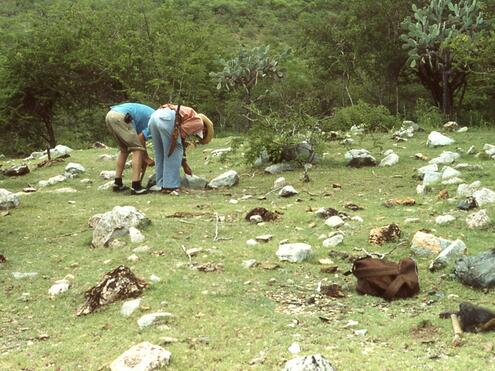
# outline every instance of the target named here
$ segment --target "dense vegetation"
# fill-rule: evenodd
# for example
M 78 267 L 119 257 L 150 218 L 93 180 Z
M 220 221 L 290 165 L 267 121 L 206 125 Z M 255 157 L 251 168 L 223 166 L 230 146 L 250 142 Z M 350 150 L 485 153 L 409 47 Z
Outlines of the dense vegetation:
M 416 1 L 398 0 L 369 1 L 365 0 L 275 0 L 268 1 L 210 0 L 42 0 L 3 0 L 0 12 L 0 104 L 1 152 L 9 154 L 24 153 L 32 149 L 62 141 L 73 146 L 82 146 L 106 135 L 103 123 L 104 113 L 111 104 L 127 100 L 144 102 L 154 106 L 169 101 L 180 102 L 191 105 L 210 116 L 220 130 L 239 131 L 255 126 L 258 112 L 283 117 L 303 116 L 325 121 L 339 108 L 360 105 L 357 115 L 361 114 L 363 105 L 381 105 L 393 115 L 418 120 L 436 106 L 439 113 L 471 126 L 492 123 L 494 114 L 495 81 L 494 76 L 495 46 L 494 20 L 495 1 L 451 0 Z

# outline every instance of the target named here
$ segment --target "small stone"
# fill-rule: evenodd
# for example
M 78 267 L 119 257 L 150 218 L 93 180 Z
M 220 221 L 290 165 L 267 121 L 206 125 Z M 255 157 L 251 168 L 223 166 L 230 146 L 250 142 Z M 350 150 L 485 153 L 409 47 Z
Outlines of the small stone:
M 310 245 L 303 243 L 289 243 L 280 245 L 276 253 L 277 257 L 282 261 L 287 261 L 295 263 L 299 263 L 309 258 L 311 254 L 312 250 Z
M 256 237 L 256 241 L 262 242 L 266 242 L 265 243 L 270 241 L 273 237 L 273 235 L 267 234 L 265 235 L 261 235 Z
M 246 245 L 250 247 L 255 246 L 258 244 L 256 240 L 254 239 L 250 239 L 246 241 Z
M 445 146 L 450 145 L 455 143 L 455 140 L 435 131 L 433 131 L 428 135 L 428 139 L 426 145 L 429 146 L 433 147 L 438 146 Z
M 300 353 L 301 349 L 299 344 L 297 343 L 293 343 L 289 346 L 288 350 L 290 353 L 295 354 Z
M 339 216 L 335 215 L 336 216 L 331 216 L 331 217 L 325 220 L 325 224 L 330 227 L 335 228 L 336 228 L 343 225 L 345 223 L 343 219 Z
M 129 234 L 131 242 L 136 243 L 142 243 L 145 239 L 144 235 L 136 228 L 134 227 L 130 227 L 129 230 Z
M 157 283 L 161 281 L 161 278 L 158 276 L 154 274 L 152 274 L 151 276 L 150 274 L 149 280 L 153 283 Z
M 111 170 L 105 171 L 101 171 L 99 175 L 100 177 L 106 180 L 110 180 L 115 178 L 115 174 L 116 174 L 115 170 Z
M 289 163 L 280 163 L 278 164 L 274 164 L 264 169 L 265 172 L 271 174 L 278 174 L 283 172 L 290 171 L 294 170 L 294 166 Z
M 495 203 L 495 192 L 487 188 L 483 188 L 473 193 L 473 197 L 474 197 L 478 206 L 481 207 L 486 206 L 484 205 Z
M 7 210 L 19 207 L 20 203 L 19 197 L 17 194 L 10 192 L 6 189 L 0 188 L 0 210 Z
M 112 181 L 107 182 L 102 185 L 101 184 L 98 188 L 98 190 L 110 190 L 112 187 L 114 183 L 113 179 Z
M 454 216 L 450 215 L 442 215 L 437 217 L 436 216 L 435 223 L 437 224 L 441 224 L 439 225 L 451 223 L 457 219 Z
M 365 336 L 367 334 L 368 330 L 366 329 L 362 329 L 358 330 L 354 330 L 354 334 L 357 336 Z
M 364 221 L 364 219 L 362 217 L 358 216 L 353 216 L 351 219 L 351 220 L 359 223 L 363 223 Z
M 313 354 L 315 355 L 304 356 L 295 358 L 287 361 L 282 371 L 335 371 L 335 368 L 330 364 L 326 358 L 319 354 Z
M 287 185 L 286 179 L 283 177 L 278 177 L 274 182 L 273 189 L 282 188 Z
M 244 260 L 242 264 L 244 268 L 248 268 L 248 269 L 253 267 L 256 266 L 257 262 L 255 259 L 250 259 L 248 260 Z
M 346 324 L 345 326 L 344 324 L 344 328 L 349 328 L 357 326 L 360 323 L 357 321 L 353 320 L 349 320 Z
M 215 189 L 222 188 L 227 188 L 232 187 L 239 183 L 239 176 L 237 172 L 233 170 L 229 170 L 213 179 L 208 183 L 208 187 L 211 188 Z
M 18 280 L 23 279 L 30 279 L 34 278 L 38 276 L 38 273 L 36 272 L 12 272 L 12 276 L 16 279 Z
M 286 185 L 278 193 L 280 197 L 290 197 L 295 195 L 299 193 L 298 192 L 294 187 L 290 185 Z
M 408 224 L 417 223 L 421 220 L 418 218 L 406 218 L 404 221 L 405 224 Z
M 192 257 L 193 256 L 195 256 L 202 252 L 204 250 L 201 248 L 191 248 L 186 250 L 186 254 Z
M 388 167 L 396 165 L 399 161 L 399 156 L 393 152 L 386 155 L 386 157 L 382 159 L 378 166 L 383 167 Z
M 158 323 L 164 321 L 166 321 L 174 316 L 170 313 L 166 312 L 156 312 L 154 313 L 146 314 L 139 318 L 137 322 L 140 329 L 142 329 Z
M 252 215 L 249 219 L 251 223 L 256 224 L 263 222 L 263 217 L 260 215 Z
M 441 238 L 429 233 L 418 231 L 413 237 L 411 244 L 411 248 L 412 252 L 418 255 L 422 256 L 437 255 L 445 248 L 451 244 L 451 241 Z
M 132 252 L 137 254 L 138 253 L 144 253 L 150 251 L 151 247 L 150 247 L 146 245 L 141 245 L 143 246 L 139 246 L 133 249 Z
M 482 229 L 487 227 L 491 224 L 491 220 L 487 213 L 486 209 L 482 209 L 477 212 L 469 215 L 466 219 L 466 222 L 469 228 L 474 229 Z
M 237 204 L 240 202 L 238 200 L 234 199 L 230 199 L 229 202 L 231 204 Z
M 129 261 L 133 262 L 137 262 L 139 259 L 140 258 L 136 255 L 134 254 L 130 256 L 126 259 Z
M 48 295 L 54 296 L 59 295 L 67 291 L 70 287 L 70 283 L 67 279 L 63 279 L 57 281 L 52 285 L 48 291 Z
M 110 367 L 111 371 L 149 371 L 162 368 L 170 363 L 171 353 L 159 346 L 146 342 L 141 343 L 133 346 L 111 363 Z
M 123 303 L 120 313 L 125 317 L 127 317 L 131 316 L 133 312 L 139 308 L 141 301 L 140 297 L 136 299 L 127 301 Z
M 343 242 L 344 238 L 345 237 L 341 234 L 338 234 L 324 240 L 323 243 L 323 247 L 327 248 L 331 248 L 335 247 Z

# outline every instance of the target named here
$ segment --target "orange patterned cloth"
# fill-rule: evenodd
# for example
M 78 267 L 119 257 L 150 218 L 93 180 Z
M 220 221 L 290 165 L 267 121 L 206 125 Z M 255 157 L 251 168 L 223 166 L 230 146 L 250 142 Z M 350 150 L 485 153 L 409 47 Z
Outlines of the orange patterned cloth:
M 179 114 L 181 118 L 181 137 L 184 137 L 188 135 L 201 135 L 203 130 L 204 125 L 201 119 L 193 108 L 181 105 Z M 176 111 L 177 105 L 170 103 L 168 103 L 161 106 L 160 108 L 168 108 L 172 110 Z

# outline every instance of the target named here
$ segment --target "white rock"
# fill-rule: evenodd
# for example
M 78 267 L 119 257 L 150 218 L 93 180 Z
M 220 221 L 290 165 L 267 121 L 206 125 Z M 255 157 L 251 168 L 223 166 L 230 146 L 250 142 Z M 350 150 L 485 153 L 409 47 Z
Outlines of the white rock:
M 213 179 L 208 183 L 208 187 L 211 188 L 216 189 L 226 187 L 231 187 L 239 183 L 239 177 L 238 173 L 234 170 L 230 170 Z
M 430 191 L 430 187 L 422 184 L 418 184 L 416 187 L 416 193 L 420 195 L 425 195 Z
M 360 336 L 365 336 L 367 334 L 368 330 L 366 329 L 358 329 L 360 330 L 355 330 L 353 331 L 355 335 Z
M 483 147 L 483 149 L 487 155 L 491 156 L 495 155 L 495 146 L 490 144 L 485 144 Z
M 417 223 L 421 220 L 418 218 L 405 218 L 404 223 L 407 224 Z
M 152 249 L 151 248 L 151 247 L 147 245 L 142 245 L 137 247 L 132 250 L 133 253 L 145 253 Z
M 466 222 L 469 228 L 474 229 L 481 229 L 486 227 L 490 225 L 491 224 L 491 220 L 487 213 L 486 209 L 482 209 L 477 212 L 469 215 L 466 219 Z
M 349 161 L 350 161 L 356 158 L 363 159 L 367 159 L 369 158 L 372 162 L 376 163 L 376 160 L 367 149 L 352 149 L 344 154 L 345 159 Z
M 64 145 L 58 145 L 51 149 L 50 150 L 50 156 L 53 158 L 63 156 L 72 152 L 73 150 L 70 148 Z M 39 158 L 40 160 L 47 159 L 48 157 L 47 152 L 46 150 L 42 152 L 33 152 L 32 156 L 33 156 L 33 158 Z M 40 153 L 41 153 L 41 156 L 38 156 Z
M 114 183 L 113 179 L 112 181 L 109 181 L 98 187 L 98 190 L 110 190 L 112 187 Z
M 353 221 L 355 221 L 359 223 L 363 223 L 364 221 L 364 219 L 360 216 L 354 216 L 350 219 Z
M 287 261 L 295 263 L 299 263 L 307 259 L 311 254 L 312 250 L 310 245 L 303 243 L 289 243 L 280 245 L 276 253 L 277 257 L 282 261 Z
M 442 171 L 442 180 L 446 180 L 451 178 L 460 177 L 461 175 L 461 173 L 457 170 L 453 169 L 452 167 L 446 166 L 445 166 Z
M 456 257 L 466 252 L 467 248 L 463 241 L 458 239 L 451 243 L 441 251 L 438 255 L 431 263 L 429 267 L 430 270 L 434 270 L 442 268 L 446 266 L 451 261 Z
M 125 317 L 127 317 L 131 316 L 133 312 L 139 308 L 141 301 L 140 297 L 136 299 L 127 301 L 123 303 L 120 313 Z
M 424 175 L 422 184 L 425 186 L 429 186 L 437 184 L 441 182 L 442 178 L 442 173 L 438 172 L 426 172 Z
M 174 316 L 170 313 L 166 312 L 156 312 L 154 313 L 146 314 L 139 318 L 137 322 L 140 329 L 151 326 L 152 325 L 162 321 L 162 320 L 166 321 Z
M 232 147 L 229 147 L 225 148 L 215 149 L 211 151 L 211 156 L 213 157 L 217 157 L 222 155 L 225 154 L 232 152 Z
M 82 184 L 92 184 L 93 182 L 93 180 L 88 178 L 83 178 L 85 179 L 81 179 L 80 182 Z
M 159 369 L 169 364 L 171 356 L 171 353 L 160 346 L 154 345 L 148 342 L 143 342 L 133 346 L 112 362 L 110 366 L 111 371 L 150 371 Z
M 39 180 L 38 185 L 40 188 L 53 185 L 66 181 L 68 179 L 63 175 L 58 175 L 48 179 L 47 181 L 40 181 Z
M 29 278 L 28 279 L 34 278 L 38 276 L 38 273 L 36 272 L 12 272 L 12 275 L 16 280 L 23 279 Z
M 257 262 L 256 259 L 251 259 L 247 260 L 244 260 L 242 264 L 244 268 L 251 268 L 255 266 Z
M 148 224 L 149 220 L 133 206 L 116 206 L 110 211 L 103 214 L 95 226 L 93 233 L 92 245 L 95 247 L 102 247 L 107 245 L 111 240 L 128 234 L 131 227 L 137 227 L 144 224 Z
M 460 163 L 456 165 L 453 167 L 457 170 L 465 170 L 469 171 L 476 170 L 483 170 L 483 166 L 479 164 L 472 164 L 464 163 Z
M 426 145 L 435 147 L 436 146 L 443 146 L 450 145 L 456 142 L 455 141 L 455 140 L 435 131 L 433 131 L 428 135 L 428 139 Z
M 467 154 L 472 155 L 476 154 L 477 152 L 476 148 L 473 144 L 466 152 Z
M 325 220 L 325 224 L 330 227 L 335 228 L 341 226 L 345 223 L 343 219 L 339 216 L 335 215 L 336 216 L 329 217 L 329 218 Z
M 53 190 L 53 193 L 76 193 L 77 191 L 77 190 L 71 187 L 64 187 L 60 188 Z
M 273 189 L 282 188 L 287 185 L 286 179 L 283 177 L 278 177 L 274 182 Z
M 129 230 L 129 234 L 131 242 L 136 243 L 141 243 L 145 240 L 145 236 L 136 228 L 134 227 L 130 227 Z
M 289 346 L 288 350 L 291 354 L 295 354 L 300 353 L 301 349 L 299 344 L 297 343 L 293 343 Z
M 379 164 L 380 167 L 394 166 L 395 165 L 399 162 L 399 156 L 393 152 L 389 154 L 384 158 L 383 158 Z
M 437 172 L 438 170 L 438 165 L 436 164 L 430 164 L 425 166 L 424 166 L 416 170 L 419 177 L 420 175 L 421 179 L 427 172 Z
M 254 246 L 255 246 L 259 243 L 254 239 L 250 239 L 246 241 L 246 245 L 251 247 Z
M 118 158 L 117 157 L 116 155 L 105 154 L 102 154 L 97 157 L 97 161 L 114 161 Z
M 345 237 L 341 234 L 337 234 L 333 236 L 324 240 L 323 243 L 323 247 L 327 248 L 331 248 L 336 246 L 343 242 L 344 238 Z
M 229 202 L 231 204 L 237 204 L 240 202 L 236 199 L 230 199 Z
M 283 172 L 295 170 L 292 164 L 288 163 L 280 163 L 278 164 L 274 164 L 264 169 L 265 172 L 271 174 L 278 174 Z
M 457 130 L 457 133 L 464 133 L 468 131 L 468 127 L 465 126 L 460 128 Z
M 63 279 L 57 281 L 52 285 L 48 291 L 48 295 L 55 296 L 61 294 L 67 291 L 70 287 L 70 283 L 67 279 Z
M 413 237 L 411 244 L 411 248 L 412 252 L 418 255 L 423 256 L 436 255 L 440 253 L 441 251 L 452 243 L 452 241 L 441 238 L 429 233 L 418 231 Z
M 454 216 L 450 215 L 441 215 L 437 217 L 436 216 L 435 223 L 437 224 L 441 224 L 439 225 L 450 223 L 456 220 L 456 219 Z
M 299 193 L 298 192 L 294 187 L 290 185 L 286 185 L 279 191 L 278 195 L 281 197 L 290 197 L 295 195 Z
M 463 183 L 465 181 L 462 179 L 457 177 L 453 177 L 442 181 L 441 184 L 444 185 L 455 185 Z
M 158 276 L 154 274 L 151 274 L 149 278 L 149 280 L 153 283 L 157 283 L 161 281 L 161 278 Z
M 483 188 L 479 190 L 478 190 L 473 193 L 473 197 L 474 197 L 478 206 L 481 207 L 486 206 L 484 205 L 495 203 L 495 192 L 487 188 Z
M 263 219 L 261 215 L 252 215 L 250 218 L 250 222 L 254 224 L 257 224 L 263 222 Z
M 0 188 L 0 210 L 7 210 L 19 207 L 20 202 L 19 197 L 18 195 L 7 190 L 3 188 Z
M 284 367 L 283 371 L 335 371 L 335 369 L 324 357 L 319 354 L 313 354 L 315 355 L 304 356 L 295 358 L 287 361 Z
M 457 194 L 457 197 L 464 198 L 473 196 L 474 192 L 478 190 L 481 186 L 481 182 L 479 180 L 467 185 L 469 184 L 459 184 L 456 194 Z
M 65 168 L 65 174 L 66 176 L 70 175 L 71 176 L 75 176 L 83 173 L 86 171 L 84 167 L 85 166 L 80 165 L 82 164 L 76 163 L 71 162 L 67 164 Z
M 459 154 L 455 152 L 448 151 L 444 151 L 437 157 L 429 161 L 429 164 L 447 165 L 452 163 L 456 161 L 456 160 L 460 158 L 460 154 Z
M 99 175 L 100 177 L 106 180 L 114 179 L 115 177 L 116 171 L 114 170 L 103 170 L 105 171 L 101 171 Z
M 128 261 L 132 262 L 136 262 L 140 259 L 139 258 L 137 255 L 133 254 L 128 257 L 127 258 Z

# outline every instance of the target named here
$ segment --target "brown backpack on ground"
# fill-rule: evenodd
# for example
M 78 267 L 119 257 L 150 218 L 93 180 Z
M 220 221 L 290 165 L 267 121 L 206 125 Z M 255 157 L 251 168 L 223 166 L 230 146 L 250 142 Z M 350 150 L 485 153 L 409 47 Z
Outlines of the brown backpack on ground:
M 403 259 L 398 264 L 390 261 L 372 258 L 364 258 L 354 262 L 352 272 L 358 279 L 356 288 L 359 293 L 382 297 L 388 300 L 399 298 L 407 298 L 416 295 L 419 291 L 419 283 L 416 264 L 415 261 L 409 258 Z

